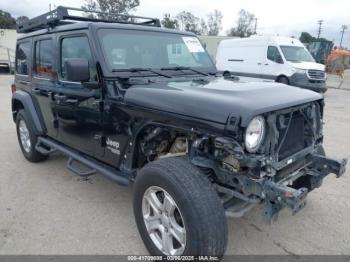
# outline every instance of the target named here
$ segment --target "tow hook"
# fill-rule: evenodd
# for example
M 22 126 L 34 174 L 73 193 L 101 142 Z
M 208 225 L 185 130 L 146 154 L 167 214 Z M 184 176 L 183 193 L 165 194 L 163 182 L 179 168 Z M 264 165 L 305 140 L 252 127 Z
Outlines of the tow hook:
M 285 207 L 289 207 L 292 211 L 293 215 L 300 211 L 301 209 L 305 207 L 308 190 L 307 188 L 296 189 L 279 184 L 268 180 L 265 184 L 265 193 L 266 191 L 264 216 L 268 223 L 277 220 L 279 212 Z

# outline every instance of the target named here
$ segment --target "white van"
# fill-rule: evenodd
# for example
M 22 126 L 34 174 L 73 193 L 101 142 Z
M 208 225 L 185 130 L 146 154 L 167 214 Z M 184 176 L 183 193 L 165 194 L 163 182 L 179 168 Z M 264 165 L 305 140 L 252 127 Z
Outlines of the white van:
M 297 39 L 287 37 L 267 36 L 252 36 L 248 38 L 232 39 L 222 40 L 218 47 L 216 59 L 216 65 L 219 71 L 229 71 L 236 75 L 244 77 L 251 77 L 260 79 L 264 81 L 274 81 L 305 88 L 324 93 L 326 89 L 325 79 L 326 81 L 325 67 L 324 65 L 316 63 L 312 56 L 301 42 Z

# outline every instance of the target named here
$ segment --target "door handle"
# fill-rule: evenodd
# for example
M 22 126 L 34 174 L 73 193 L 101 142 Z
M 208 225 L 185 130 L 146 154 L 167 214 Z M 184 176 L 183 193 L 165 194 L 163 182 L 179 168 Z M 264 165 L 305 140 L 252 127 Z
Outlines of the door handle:
M 63 100 L 67 98 L 66 95 L 62 95 L 56 94 L 54 96 L 55 100 Z
M 56 100 L 57 104 L 60 104 L 66 100 L 66 96 L 64 95 L 55 94 L 53 95 L 55 102 Z
M 72 104 L 76 104 L 80 101 L 77 99 L 67 99 L 66 98 L 65 103 Z
M 263 65 L 267 66 L 270 64 L 267 63 Z
M 262 63 L 257 63 L 258 65 L 262 65 Z

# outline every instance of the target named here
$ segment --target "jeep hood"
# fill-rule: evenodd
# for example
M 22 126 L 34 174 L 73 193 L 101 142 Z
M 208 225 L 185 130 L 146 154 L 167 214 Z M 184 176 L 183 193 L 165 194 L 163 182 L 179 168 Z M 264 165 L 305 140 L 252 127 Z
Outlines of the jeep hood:
M 234 82 L 220 78 L 216 78 L 209 81 L 181 81 L 153 83 L 148 85 L 135 85 L 128 89 L 125 94 L 125 100 L 126 104 L 162 111 L 219 123 L 225 124 L 230 114 L 234 115 L 241 118 L 241 126 L 246 126 L 253 117 L 260 114 L 290 107 L 317 100 L 322 99 L 322 95 L 309 90 L 299 88 L 276 83 L 250 82 Z

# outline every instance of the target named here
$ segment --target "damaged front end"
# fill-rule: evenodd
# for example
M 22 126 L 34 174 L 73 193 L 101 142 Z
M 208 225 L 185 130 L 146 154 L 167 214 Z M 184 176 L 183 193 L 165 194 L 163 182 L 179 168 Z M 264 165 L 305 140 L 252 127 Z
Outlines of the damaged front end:
M 238 119 L 228 121 L 230 125 L 227 129 L 227 137 L 203 137 L 193 142 L 189 151 L 189 156 L 193 164 L 205 170 L 216 187 L 218 192 L 221 197 L 228 216 L 238 217 L 243 215 L 258 203 L 264 203 L 264 217 L 268 222 L 277 219 L 279 212 L 285 207 L 289 207 L 294 215 L 305 206 L 307 194 L 314 189 L 320 187 L 324 178 L 332 173 L 339 177 L 345 173 L 346 159 L 338 160 L 326 157 L 322 147 L 323 137 L 322 131 L 323 101 L 314 102 L 291 108 L 261 115 L 266 121 L 266 128 L 263 140 L 260 147 L 253 153 L 248 151 L 243 141 L 246 135 L 243 129 L 238 127 Z

